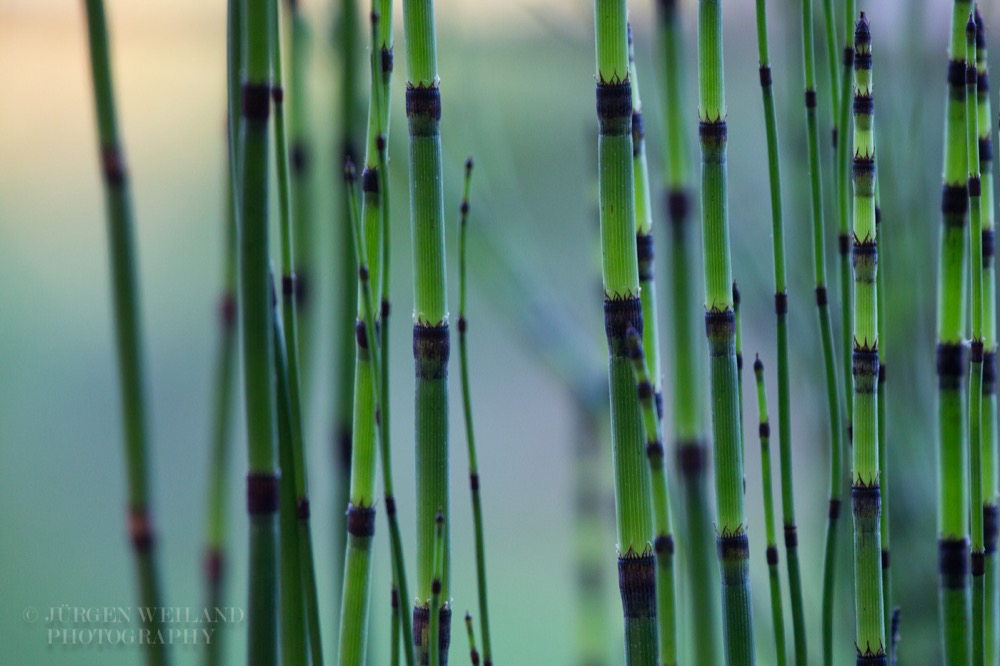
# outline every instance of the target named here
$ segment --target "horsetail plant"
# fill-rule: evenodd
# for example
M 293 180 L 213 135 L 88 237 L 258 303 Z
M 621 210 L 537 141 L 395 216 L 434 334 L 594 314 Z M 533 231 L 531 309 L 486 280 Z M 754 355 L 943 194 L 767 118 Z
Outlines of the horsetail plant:
M 91 71 L 93 83 L 100 157 L 104 186 L 117 347 L 126 468 L 128 527 L 136 568 L 139 604 L 156 609 L 162 605 L 149 494 L 148 443 L 139 305 L 138 283 L 136 277 L 132 205 L 114 99 L 108 35 L 103 0 L 87 0 L 86 9 Z M 164 643 L 150 642 L 146 648 L 146 663 L 153 665 L 168 663 L 168 657 Z M 144 629 L 156 634 L 161 630 L 157 614 L 143 622 Z
M 662 426 L 656 403 L 656 393 L 648 369 L 642 343 L 635 329 L 629 329 L 627 334 L 629 356 L 631 360 L 641 408 L 646 442 L 646 453 L 650 469 L 655 528 L 654 550 L 656 555 L 656 614 L 658 626 L 658 638 L 659 664 L 666 666 L 675 666 L 678 660 L 674 568 L 674 543 L 670 512 L 668 486 L 664 464 L 664 449 L 662 439 Z
M 979 138 L 978 144 L 982 193 L 982 301 L 983 309 L 982 430 L 983 524 L 985 605 L 984 614 L 985 633 L 984 650 L 986 663 L 997 663 L 1000 659 L 1000 588 L 998 584 L 997 548 L 998 526 L 996 353 L 996 298 L 994 252 L 995 242 L 995 223 L 993 169 L 992 115 L 990 102 L 985 25 L 977 6 L 975 12 L 976 28 L 976 46 Z
M 693 326 L 695 280 L 691 279 L 692 272 L 690 179 L 682 73 L 684 69 L 682 60 L 683 48 L 679 3 L 674 0 L 660 0 L 659 8 L 662 84 L 666 135 L 665 148 L 665 198 L 670 229 L 672 374 L 672 385 L 692 388 L 673 392 L 673 436 L 684 507 L 684 541 L 690 554 L 687 560 L 687 577 L 691 582 L 690 609 L 693 636 L 691 657 L 693 662 L 713 666 L 719 663 L 718 578 L 712 570 L 712 518 L 706 471 L 709 459 L 702 419 L 702 385 L 696 363 L 696 347 Z
M 485 552 L 480 486 L 471 403 L 467 338 L 468 325 L 466 315 L 467 293 L 467 227 L 469 208 L 469 195 L 473 162 L 471 157 L 465 162 L 465 176 L 462 201 L 460 207 L 460 300 L 458 325 L 463 407 L 469 460 L 469 477 L 475 536 L 476 563 L 481 635 L 483 642 L 483 658 L 485 666 L 492 666 L 492 655 L 489 630 Z
M 480 656 L 476 646 L 476 644 L 472 618 L 471 614 L 467 610 L 465 617 L 465 622 L 467 631 L 467 635 L 470 649 L 470 661 L 473 666 L 479 666 L 480 662 Z
M 961 0 L 954 4 L 949 50 L 948 83 L 944 133 L 945 139 L 942 202 L 942 222 L 939 246 L 937 305 L 937 367 L 938 381 L 937 404 L 939 497 L 938 518 L 940 591 L 943 653 L 945 663 L 966 664 L 969 660 L 970 638 L 968 513 L 965 384 L 966 364 L 964 342 L 966 323 L 966 286 L 967 264 L 966 217 L 969 206 L 966 125 L 966 54 L 964 26 L 971 7 L 969 2 Z
M 442 641 L 442 637 L 438 626 L 441 617 L 442 601 L 442 580 L 444 561 L 444 519 L 442 511 L 438 511 L 435 518 L 434 533 L 434 549 L 432 563 L 432 569 L 433 575 L 431 589 L 431 599 L 429 609 L 429 637 L 430 641 L 429 656 L 429 664 L 447 663 L 447 659 L 442 657 L 442 653 L 447 653 L 447 644 Z
M 879 346 L 879 368 L 877 390 L 877 411 L 878 425 L 877 438 L 881 501 L 880 528 L 884 628 L 887 633 L 885 646 L 889 665 L 896 663 L 895 637 L 893 615 L 900 611 L 892 606 L 890 543 L 887 419 L 886 354 L 886 319 L 884 311 L 885 290 L 884 247 L 882 240 L 882 233 L 880 193 L 878 173 L 876 172 L 875 195 L 876 253 L 880 260 L 880 264 L 876 279 L 876 309 Z
M 417 484 L 417 598 L 413 613 L 414 639 L 419 663 L 427 663 L 431 639 L 427 636 L 431 590 L 435 515 L 439 510 L 443 517 L 442 596 L 449 599 L 450 561 L 448 431 L 448 366 L 450 343 L 447 303 L 440 125 L 441 109 L 433 3 L 425 0 L 403 0 L 407 69 L 406 111 L 410 141 L 410 199 L 413 254 L 414 313 L 413 344 L 416 380 L 415 392 Z M 440 628 L 441 661 L 446 663 L 451 611 L 447 602 L 441 607 Z
M 772 614 L 772 619 L 775 641 L 776 665 L 782 666 L 786 664 L 786 653 L 783 609 L 780 585 L 779 558 L 775 534 L 775 524 L 772 489 L 770 454 L 770 431 L 764 379 L 764 365 L 757 356 L 754 365 L 759 413 L 759 434 L 761 454 L 761 465 L 766 541 L 766 558 L 768 569 Z
M 973 666 L 982 666 L 984 662 L 985 635 L 984 616 L 985 607 L 984 588 L 985 560 L 983 537 L 983 511 L 982 442 L 981 434 L 982 418 L 983 333 L 982 281 L 983 271 L 981 193 L 978 118 L 978 72 L 976 62 L 976 26 L 974 15 L 970 12 L 966 28 L 966 126 L 970 220 L 971 344 L 968 421 L 969 425 L 971 536 L 972 642 L 971 652 Z
M 242 119 L 240 127 L 239 229 L 240 313 L 246 423 L 248 442 L 247 504 L 250 521 L 249 599 L 248 612 L 248 664 L 274 664 L 277 659 L 277 608 L 276 604 L 277 556 L 278 464 L 275 442 L 275 398 L 273 333 L 268 248 L 268 125 L 271 91 L 272 19 L 269 3 L 264 0 L 246 0 L 243 19 L 244 77 L 242 87 Z
M 851 28 L 855 20 L 855 0 L 845 0 L 845 45 L 843 51 L 842 81 L 840 87 L 838 130 L 843 139 L 838 145 L 836 172 L 837 195 L 839 273 L 841 302 L 841 363 L 844 403 L 844 429 L 842 433 L 842 441 L 850 445 L 852 436 L 853 413 L 852 364 L 853 344 L 852 340 L 851 275 L 851 182 L 849 153 L 851 145 L 849 130 L 852 118 L 851 103 L 852 96 L 849 92 L 852 86 L 855 31 Z
M 857 664 L 886 664 L 881 568 L 881 551 L 879 527 L 880 499 L 877 432 L 878 424 L 876 389 L 879 368 L 877 311 L 876 304 L 878 260 L 876 244 L 874 189 L 876 160 L 874 142 L 874 113 L 872 79 L 871 34 L 866 14 L 862 11 L 855 27 L 854 88 L 853 229 L 854 245 L 853 249 L 854 289 L 853 379 L 854 405 L 853 414 L 854 452 L 852 470 L 852 506 L 854 518 L 855 559 L 856 635 Z
M 657 663 L 655 583 L 655 561 L 650 547 L 653 537 L 649 469 L 643 458 L 641 417 L 627 345 L 627 330 L 631 327 L 641 334 L 643 327 L 636 242 L 632 132 L 632 94 L 629 75 L 626 1 L 622 0 L 595 0 L 597 85 L 596 91 L 599 132 L 599 180 L 605 327 L 609 356 L 609 373 L 618 547 L 618 570 L 625 629 L 625 662 L 631 666 Z
M 749 566 L 749 544 L 744 506 L 743 473 L 735 349 L 735 325 L 731 290 L 732 276 L 730 256 L 726 164 L 726 140 L 727 134 L 723 71 L 722 8 L 720 0 L 699 0 L 699 132 L 702 150 L 702 206 L 705 277 L 705 319 L 709 350 L 717 514 L 718 550 L 721 573 L 726 662 L 731 666 L 755 663 Z

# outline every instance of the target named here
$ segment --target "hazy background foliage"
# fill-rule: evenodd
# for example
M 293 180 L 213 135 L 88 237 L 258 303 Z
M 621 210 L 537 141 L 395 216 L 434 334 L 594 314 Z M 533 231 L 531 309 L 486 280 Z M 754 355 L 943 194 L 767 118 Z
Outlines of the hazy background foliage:
M 470 334 L 496 654 L 502 664 L 571 663 L 575 640 L 572 547 L 573 415 L 563 386 L 541 367 L 516 331 L 522 289 L 489 269 L 499 248 L 523 269 L 525 284 L 558 304 L 592 346 L 588 361 L 599 374 L 604 362 L 596 239 L 592 8 L 585 0 L 438 1 L 450 266 L 454 269 L 461 164 L 470 152 L 478 164 L 473 187 Z M 136 663 L 136 648 L 48 647 L 45 623 L 24 620 L 28 608 L 134 606 L 133 572 L 123 525 L 124 483 L 103 210 L 97 165 L 82 5 L 68 0 L 0 0 L 0 57 L 5 73 L 0 105 L 0 527 L 0 640 L 7 663 Z M 224 2 L 108 3 L 118 101 L 134 193 L 150 407 L 154 499 L 167 604 L 200 608 L 200 556 L 224 204 Z M 946 0 L 860 2 L 872 19 L 887 288 L 890 472 L 895 601 L 903 606 L 901 657 L 907 663 L 937 662 L 933 374 L 934 308 L 946 35 L 951 3 Z M 820 582 L 828 461 L 822 372 L 812 289 L 798 1 L 771 0 L 769 8 L 788 228 L 794 449 L 801 555 L 813 659 L 818 661 Z M 332 636 L 339 599 L 329 562 L 342 508 L 332 506 L 333 258 L 339 180 L 333 176 L 337 69 L 330 48 L 331 2 L 302 1 L 314 21 L 311 109 L 320 182 L 316 238 L 324 265 L 312 292 L 317 314 L 307 408 L 314 533 L 323 616 Z M 769 198 L 751 1 L 726 2 L 726 72 L 730 137 L 729 172 L 734 273 L 743 293 L 744 355 L 774 366 Z M 413 561 L 412 367 L 408 313 L 412 310 L 403 101 L 405 65 L 399 16 L 392 138 L 393 438 L 399 504 L 411 568 Z M 454 597 L 456 612 L 475 607 L 473 547 L 458 392 L 452 401 Z M 772 657 L 755 426 L 747 426 L 747 487 L 759 657 L 766 664 Z M 651 0 L 632 4 L 654 182 L 662 153 Z M 245 608 L 244 443 L 238 402 L 232 475 L 230 604 Z M 388 554 L 382 517 L 378 518 L 372 627 L 383 635 L 388 626 Z M 622 659 L 610 509 L 606 582 L 609 658 Z M 847 538 L 842 538 L 840 661 L 851 655 L 853 615 Z M 695 1 L 684 5 L 691 147 L 696 144 Z M 830 166 L 825 51 L 819 50 L 819 102 L 825 169 Z M 830 173 L 825 184 L 831 297 L 838 306 Z M 244 624 L 224 633 L 233 663 L 243 659 Z M 662 205 L 656 198 L 661 281 L 668 275 Z M 452 660 L 464 661 L 466 639 L 455 623 Z M 998 2 L 981 2 L 988 29 L 998 24 Z M 384 642 L 376 641 L 371 664 L 386 663 Z M 177 663 L 195 663 L 195 649 L 180 647 Z M 448 286 L 457 309 L 457 270 Z

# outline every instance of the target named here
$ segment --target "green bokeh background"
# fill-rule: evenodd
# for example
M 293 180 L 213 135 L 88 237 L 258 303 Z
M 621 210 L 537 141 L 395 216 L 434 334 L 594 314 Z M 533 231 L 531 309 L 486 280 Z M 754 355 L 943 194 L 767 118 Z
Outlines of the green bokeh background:
M 524 343 L 524 288 L 554 304 L 548 314 L 580 331 L 588 370 L 599 375 L 605 362 L 598 282 L 592 8 L 586 1 L 484 3 L 440 0 L 438 10 L 452 315 L 457 315 L 457 213 L 462 163 L 475 155 L 471 244 L 470 336 L 496 658 L 506 664 L 573 664 L 577 636 L 573 560 L 573 417 L 566 391 Z M 81 4 L 63 0 L 0 0 L 0 57 L 5 73 L 0 105 L 0 578 L 0 663 L 139 664 L 137 648 L 50 647 L 45 620 L 28 621 L 34 608 L 43 618 L 51 607 L 133 607 L 133 577 L 124 525 L 124 482 L 104 224 Z M 200 556 L 224 204 L 224 3 L 109 1 L 118 102 L 133 187 L 151 426 L 153 489 L 166 603 L 200 609 Z M 887 293 L 890 473 L 895 599 L 903 608 L 901 659 L 909 664 L 937 663 L 933 327 L 946 35 L 950 1 L 860 2 L 872 19 Z M 813 296 L 798 1 L 770 2 L 772 54 L 782 150 L 790 282 L 794 454 L 801 554 L 813 663 L 819 663 L 820 580 L 828 462 L 823 380 Z M 312 293 L 316 312 L 307 411 L 314 536 L 329 662 L 340 595 L 332 580 L 334 529 L 342 529 L 342 508 L 333 506 L 333 349 L 335 202 L 340 190 L 333 158 L 338 70 L 329 46 L 330 2 L 304 2 L 314 26 L 311 114 L 321 183 L 317 201 L 317 249 L 323 267 Z M 743 294 L 744 354 L 774 368 L 769 197 L 751 1 L 725 3 L 731 219 L 734 272 Z M 409 315 L 412 308 L 403 101 L 405 70 L 399 16 L 391 151 L 393 188 L 393 436 L 397 491 L 408 557 L 413 564 L 413 418 Z M 477 603 L 456 353 L 452 405 L 453 596 L 457 616 Z M 755 427 L 748 423 L 746 473 L 759 663 L 773 663 Z M 631 3 L 654 183 L 658 183 L 662 142 L 651 0 Z M 245 608 L 246 532 L 242 479 L 245 461 L 240 402 L 236 402 L 231 476 L 229 605 Z M 842 524 L 838 664 L 854 654 L 848 511 Z M 606 545 L 607 656 L 612 664 L 622 659 L 611 505 Z M 372 628 L 382 638 L 388 627 L 388 552 L 382 516 L 378 516 Z M 695 2 L 685 1 L 691 153 L 696 131 Z M 832 303 L 838 304 L 830 173 L 826 177 L 829 265 Z M 244 660 L 245 624 L 221 633 L 232 664 Z M 819 54 L 821 128 L 830 128 L 824 50 Z M 667 275 L 663 209 L 656 198 L 661 281 Z M 520 283 L 498 277 L 498 251 L 523 274 Z M 455 664 L 465 660 L 466 637 L 456 621 L 452 644 Z M 375 639 L 369 663 L 387 664 L 385 640 Z M 197 649 L 178 645 L 176 662 L 196 663 Z M 988 27 L 1000 8 L 992 1 L 982 3 Z M 669 378 L 669 339 L 660 342 Z M 824 130 L 824 167 L 832 163 Z

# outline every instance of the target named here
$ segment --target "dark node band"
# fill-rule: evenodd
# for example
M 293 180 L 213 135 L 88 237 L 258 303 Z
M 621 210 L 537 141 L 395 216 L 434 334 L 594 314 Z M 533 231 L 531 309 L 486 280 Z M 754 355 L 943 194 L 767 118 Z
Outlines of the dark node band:
M 797 530 L 796 524 L 786 524 L 784 527 L 784 541 L 786 549 L 794 549 L 798 547 Z
M 856 155 L 852 161 L 852 173 L 855 178 L 869 177 L 873 177 L 875 173 L 875 161 L 873 157 L 865 157 Z
M 779 558 L 778 549 L 774 546 L 767 546 L 766 551 L 766 559 L 767 565 L 772 567 L 777 566 L 779 562 Z
M 267 120 L 270 109 L 270 86 L 265 83 L 253 83 L 245 82 L 242 87 L 242 108 L 243 116 L 250 120 Z
M 655 440 L 647 442 L 646 451 L 647 458 L 651 460 L 662 460 L 664 453 L 664 448 L 662 442 L 658 439 L 653 439 Z
M 638 394 L 640 401 L 644 402 L 651 399 L 654 393 L 652 385 L 649 381 L 643 381 L 638 384 Z
M 763 439 L 770 437 L 770 429 L 769 422 L 761 422 L 759 425 L 759 437 Z
M 970 176 L 968 179 L 968 191 L 970 197 L 981 197 L 981 181 L 980 177 L 976 176 Z
M 628 350 L 627 335 L 630 328 L 635 330 L 636 334 L 641 338 L 643 330 L 643 323 L 641 302 L 638 297 L 628 297 L 624 298 L 604 298 L 604 316 L 605 330 L 609 353 L 615 356 L 623 357 L 627 356 Z
M 413 607 L 412 619 L 413 637 L 414 645 L 419 655 L 428 638 L 430 609 L 426 604 Z M 439 647 L 441 655 L 447 655 L 450 646 L 452 610 L 446 606 L 442 606 L 439 611 L 438 638 Z M 446 663 L 444 658 L 441 663 Z
M 877 247 L 877 243 L 873 240 L 868 240 L 860 241 L 855 237 L 853 247 L 853 258 L 855 265 L 862 264 L 876 264 L 878 256 Z
M 838 236 L 838 250 L 841 255 L 845 255 L 850 252 L 851 244 L 851 238 L 850 234 L 846 233 L 840 233 Z
M 283 87 L 278 85 L 273 85 L 271 88 L 271 93 L 273 102 L 277 105 L 281 105 L 283 102 L 284 94 Z
M 967 86 L 976 86 L 978 81 L 978 71 L 973 61 L 969 60 L 966 68 L 965 81 Z
M 630 619 L 655 617 L 655 559 L 653 555 L 619 557 L 618 562 L 619 585 L 624 617 Z
M 464 335 L 468 329 L 468 324 L 466 319 L 464 316 L 460 315 L 457 323 L 458 327 L 459 333 Z
M 866 648 L 866 652 L 862 653 L 861 649 L 856 646 L 857 652 L 855 666 L 887 666 L 888 661 L 883 647 L 879 645 L 875 652 L 872 652 L 870 645 Z
M 864 12 L 862 12 L 860 18 L 855 25 L 855 38 L 856 48 L 860 49 L 862 46 L 871 45 L 871 39 L 870 26 Z
M 391 307 L 390 301 L 386 299 L 382 299 L 380 305 L 380 311 L 382 319 L 385 320 L 387 319 L 390 313 Z
M 379 174 L 377 170 L 366 167 L 362 173 L 361 186 L 362 192 L 377 195 L 379 192 Z
M 629 129 L 629 121 L 633 115 L 631 85 L 627 82 L 618 82 L 614 83 L 598 83 L 596 89 L 596 106 L 600 135 L 616 135 L 625 134 Z
M 772 86 L 772 80 L 771 69 L 769 65 L 764 65 L 759 67 L 759 74 L 760 84 L 762 88 L 766 88 Z
M 669 190 L 667 193 L 667 206 L 668 216 L 672 223 L 677 224 L 686 221 L 690 207 L 689 200 L 689 196 L 686 190 L 681 189 L 679 190 Z
M 298 498 L 296 504 L 296 509 L 297 517 L 301 520 L 308 520 L 311 516 L 311 510 L 309 498 Z
M 725 562 L 731 562 L 741 560 L 745 560 L 749 558 L 749 543 L 747 535 L 744 531 L 736 534 L 719 536 L 717 539 L 717 550 L 720 561 Z
M 249 473 L 246 478 L 247 500 L 247 509 L 250 516 L 274 513 L 278 510 L 279 484 L 279 477 L 272 473 Z
M 983 356 L 982 383 L 983 392 L 987 394 L 993 394 L 996 390 L 996 351 L 986 351 Z
M 375 509 L 372 507 L 356 506 L 352 503 L 348 505 L 347 514 L 347 530 L 350 535 L 364 538 L 373 536 L 375 532 Z
M 993 158 L 993 143 L 990 137 L 980 138 L 978 142 L 979 146 L 979 155 L 980 163 L 991 162 Z M 982 77 L 980 80 L 980 90 L 982 87 Z
M 983 508 L 984 552 L 988 555 L 996 553 L 998 545 L 998 536 L 1000 536 L 1000 508 L 995 504 L 987 504 Z
M 683 477 L 695 477 L 704 472 L 707 464 L 707 453 L 706 446 L 700 441 L 691 442 L 678 443 L 676 450 L 677 465 Z
M 675 544 L 672 535 L 662 535 L 656 537 L 654 541 L 654 550 L 656 554 L 660 555 L 664 554 L 673 555 L 675 551 Z
M 415 87 L 408 85 L 405 96 L 405 108 L 407 118 L 418 117 L 439 121 L 441 117 L 441 106 L 440 91 L 437 86 L 419 86 Z
M 776 292 L 774 298 L 776 314 L 780 316 L 788 313 L 788 301 L 787 292 Z
M 981 243 L 982 241 L 982 252 L 984 263 L 987 267 L 994 257 L 995 251 L 995 232 L 993 228 L 982 230 Z
M 297 175 L 301 175 L 307 172 L 309 164 L 309 150 L 305 143 L 301 141 L 294 141 L 291 147 L 290 154 L 290 159 L 292 172 Z
M 944 185 L 942 191 L 942 213 L 946 215 L 960 216 L 968 211 L 968 190 L 966 182 L 959 185 Z M 959 219 L 955 221 L 960 225 L 964 223 L 964 219 Z
M 977 84 L 977 93 L 983 97 L 988 97 L 989 91 L 989 74 L 985 71 L 981 71 L 978 73 Z
M 886 382 L 886 365 L 880 360 L 879 370 L 878 375 L 878 384 L 881 385 Z
M 119 187 L 123 185 L 126 179 L 125 167 L 121 151 L 117 145 L 104 146 L 101 151 L 101 165 L 105 183 L 110 187 Z
M 815 289 L 815 294 L 817 306 L 824 307 L 828 305 L 828 295 L 827 290 L 825 286 L 820 286 Z
M 720 143 L 725 141 L 727 137 L 727 125 L 726 121 L 722 119 L 711 121 L 703 121 L 699 122 L 699 136 L 702 142 L 711 143 Z
M 356 342 L 359 348 L 359 349 L 368 350 L 368 339 L 366 327 L 366 323 L 362 320 L 356 320 L 355 331 Z
M 849 68 L 853 67 L 854 57 L 855 53 L 853 48 L 849 47 L 845 47 L 843 51 L 843 65 L 845 68 Z
M 970 361 L 973 363 L 983 364 L 984 350 L 983 341 L 980 339 L 972 339 L 970 346 Z
M 232 293 L 226 292 L 220 297 L 218 308 L 219 319 L 223 327 L 230 328 L 235 324 L 237 307 L 236 299 Z
M 873 115 L 874 111 L 874 98 L 870 95 L 865 95 L 855 94 L 853 102 L 853 111 L 855 115 Z
M 281 281 L 282 289 L 282 294 L 284 298 L 294 298 L 296 295 L 298 287 L 298 282 L 296 274 L 294 272 L 282 275 Z
M 654 278 L 654 268 L 655 264 L 654 259 L 655 252 L 654 247 L 654 239 L 652 233 L 647 234 L 637 234 L 636 239 L 639 281 L 644 282 L 651 282 Z
M 380 63 L 382 74 L 388 74 L 393 71 L 394 61 L 393 50 L 390 48 L 382 47 L 380 51 Z
M 972 576 L 983 576 L 985 573 L 985 555 L 983 552 L 973 551 L 971 554 L 971 572 Z
M 390 517 L 396 515 L 396 505 L 395 500 L 393 495 L 388 494 L 384 496 L 384 502 L 386 510 L 386 514 Z
M 433 595 L 440 595 L 442 586 L 441 584 L 441 580 L 437 578 L 433 578 L 432 583 L 431 589 Z
M 879 486 L 876 483 L 871 485 L 853 485 L 851 489 L 852 510 L 856 520 L 865 517 L 878 517 L 881 509 L 881 495 Z
M 738 372 L 742 373 L 743 365 L 743 356 L 741 352 L 737 352 L 736 354 L 737 368 Z
M 872 56 L 870 52 L 864 53 L 856 53 L 854 60 L 854 69 L 857 71 L 864 71 L 872 69 Z
M 133 507 L 129 509 L 127 522 L 129 537 L 133 547 L 138 552 L 147 552 L 151 550 L 154 542 L 154 536 L 151 519 L 148 510 L 144 507 Z
M 217 548 L 210 548 L 203 554 L 203 569 L 208 580 L 213 583 L 218 583 L 222 578 L 225 568 L 225 559 L 222 551 Z
M 663 401 L 663 396 L 662 391 L 656 393 L 655 398 L 655 405 L 658 419 L 662 421 L 664 412 Z
M 425 326 L 417 323 L 413 328 L 413 352 L 416 363 L 416 377 L 426 379 L 441 379 L 447 376 L 447 366 L 450 355 L 450 336 L 448 324 L 437 326 Z
M 807 89 L 805 92 L 805 105 L 807 109 L 815 109 L 817 105 L 817 97 L 815 89 Z
M 963 88 L 965 84 L 965 74 L 966 64 L 964 60 L 950 60 L 948 64 L 947 77 L 949 86 L 953 88 Z
M 463 217 L 463 225 L 465 222 L 464 216 L 468 215 L 470 208 L 468 200 L 463 200 L 460 205 L 460 213 Z
M 720 310 L 711 310 L 705 314 L 705 319 L 706 333 L 709 340 L 710 351 L 713 355 L 717 352 L 729 354 L 732 347 L 732 341 L 735 335 L 735 315 L 733 309 Z M 719 350 L 713 350 L 713 343 L 726 342 L 730 344 L 724 344 L 725 349 Z
M 875 222 L 876 226 L 880 226 L 882 219 L 882 215 L 880 206 L 876 205 L 875 210 Z
M 869 349 L 857 346 L 859 341 L 855 340 L 852 356 L 852 373 L 854 380 L 855 392 L 859 394 L 870 394 L 876 391 L 879 364 L 878 349 Z
M 638 155 L 640 142 L 644 139 L 645 134 L 644 133 L 643 116 L 641 112 L 633 110 L 632 117 L 633 155 Z
M 734 307 L 738 307 L 741 303 L 741 297 L 739 289 L 737 284 L 734 280 L 732 287 L 732 295 Z
M 959 539 L 955 540 L 939 540 L 938 563 L 942 586 L 947 589 L 961 589 L 966 586 L 969 573 L 969 543 L 967 539 Z
M 890 550 L 884 547 L 881 551 L 881 565 L 882 569 L 890 569 Z
M 480 488 L 480 478 L 478 473 L 474 472 L 469 474 L 470 487 L 471 492 L 478 492 Z
M 828 520 L 835 521 L 839 519 L 841 507 L 841 501 L 838 499 L 833 499 L 833 498 L 829 500 L 828 509 Z
M 952 343 L 946 344 L 942 343 L 937 345 L 936 352 L 936 369 L 939 381 L 939 389 L 954 390 L 962 386 L 964 379 L 966 367 L 965 347 L 960 343 Z

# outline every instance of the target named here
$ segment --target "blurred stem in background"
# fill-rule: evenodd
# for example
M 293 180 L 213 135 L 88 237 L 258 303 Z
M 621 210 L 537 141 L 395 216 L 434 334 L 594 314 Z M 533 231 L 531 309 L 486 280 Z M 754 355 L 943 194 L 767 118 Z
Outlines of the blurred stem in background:
M 712 568 L 712 512 L 707 475 L 709 454 L 703 429 L 703 387 L 696 361 L 697 355 L 694 328 L 697 318 L 694 293 L 697 283 L 693 267 L 694 237 L 691 225 L 692 202 L 688 148 L 685 129 L 688 125 L 683 82 L 683 41 L 679 2 L 662 0 L 659 4 L 659 29 L 665 134 L 665 176 L 664 191 L 669 222 L 670 252 L 672 387 L 689 386 L 689 390 L 673 390 L 673 440 L 681 487 L 684 533 L 682 542 L 687 554 L 686 578 L 690 583 L 691 663 L 715 666 L 720 663 L 719 648 L 721 641 L 718 605 L 719 580 Z
M 841 434 L 843 442 L 850 446 L 852 441 L 853 407 L 852 390 L 852 358 L 853 350 L 852 333 L 853 329 L 851 299 L 852 294 L 850 257 L 851 247 L 850 225 L 851 215 L 851 179 L 849 154 L 851 145 L 849 130 L 852 117 L 850 103 L 853 97 L 850 93 L 853 78 L 855 0 L 845 0 L 845 45 L 843 51 L 843 66 L 840 93 L 840 114 L 837 124 L 839 136 L 843 139 L 838 145 L 837 161 L 835 182 L 838 188 L 837 194 L 839 271 L 841 304 L 841 363 L 844 403 L 844 429 Z
M 786 661 L 785 629 L 780 584 L 780 575 L 778 566 L 779 558 L 775 534 L 775 523 L 772 490 L 770 451 L 769 445 L 770 431 L 765 388 L 763 364 L 757 356 L 754 364 L 759 412 L 759 432 L 761 455 L 761 465 L 766 541 L 766 558 L 768 570 L 777 666 L 785 666 Z
M 937 308 L 937 365 L 938 383 L 937 402 L 939 495 L 938 516 L 941 621 L 944 663 L 968 664 L 970 645 L 970 611 L 967 468 L 965 386 L 966 361 L 964 343 L 966 329 L 967 275 L 966 225 L 969 202 L 967 185 L 968 165 L 966 137 L 965 88 L 966 64 L 965 23 L 972 5 L 968 1 L 960 0 L 954 3 L 949 47 L 948 86 L 945 111 L 942 222 L 939 245 Z
M 138 281 L 136 276 L 133 215 L 122 141 L 120 136 L 114 98 L 107 27 L 103 2 L 99 0 L 86 0 L 86 16 L 101 165 L 104 187 L 117 350 L 126 469 L 128 529 L 136 565 L 139 605 L 156 608 L 162 606 L 148 479 L 148 429 L 146 412 Z M 146 662 L 152 665 L 168 663 L 165 644 L 152 642 L 145 649 Z M 143 622 L 143 629 L 155 633 L 160 631 L 159 615 L 155 612 L 152 618 Z
M 735 352 L 735 321 L 732 294 L 732 271 L 730 255 L 726 158 L 727 134 L 723 68 L 722 5 L 720 0 L 700 0 L 698 41 L 699 65 L 699 132 L 702 150 L 702 206 L 705 283 L 705 322 L 709 348 L 717 514 L 716 528 L 722 583 L 724 641 L 727 664 L 731 666 L 755 663 L 751 595 L 749 575 L 749 545 L 744 499 L 737 368 Z
M 994 253 L 995 249 L 995 224 L 993 168 L 992 116 L 989 92 L 987 49 L 985 24 L 977 6 L 975 16 L 977 30 L 976 39 L 979 168 L 981 173 L 982 197 L 982 242 L 983 338 L 984 356 L 982 374 L 982 441 L 983 515 L 985 570 L 985 640 L 984 651 L 986 664 L 1000 663 L 1000 589 L 998 583 L 997 546 L 998 532 L 997 421 L 996 368 L 996 294 Z
M 619 584 L 624 620 L 626 665 L 633 666 L 657 663 L 655 564 L 650 546 L 653 540 L 649 469 L 643 454 L 643 427 L 626 337 L 629 328 L 643 332 L 636 240 L 632 129 L 632 94 L 629 77 L 627 13 L 625 0 L 595 0 L 598 140 L 598 161 L 604 302 L 604 320 L 609 356 L 609 379 L 617 523 Z

